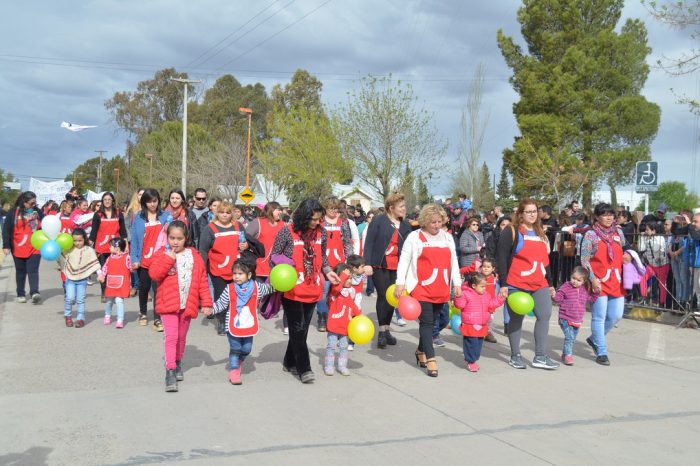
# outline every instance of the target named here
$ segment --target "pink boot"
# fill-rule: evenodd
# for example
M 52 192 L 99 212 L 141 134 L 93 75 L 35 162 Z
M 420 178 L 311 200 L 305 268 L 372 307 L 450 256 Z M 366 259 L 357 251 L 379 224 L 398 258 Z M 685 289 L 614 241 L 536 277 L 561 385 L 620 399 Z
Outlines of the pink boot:
M 241 377 L 241 368 L 239 367 L 240 368 L 231 369 L 229 372 L 229 380 L 231 384 L 236 385 L 240 385 L 242 384 Z

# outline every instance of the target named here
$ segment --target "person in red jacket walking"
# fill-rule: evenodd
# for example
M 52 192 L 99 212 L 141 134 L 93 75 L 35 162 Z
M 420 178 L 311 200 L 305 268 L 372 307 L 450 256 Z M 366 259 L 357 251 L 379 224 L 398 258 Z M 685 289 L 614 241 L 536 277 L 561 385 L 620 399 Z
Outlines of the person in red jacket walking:
M 454 303 L 456 307 L 460 309 L 462 322 L 460 328 L 463 338 L 463 350 L 467 368 L 471 372 L 476 372 L 480 369 L 477 362 L 480 357 L 484 339 L 488 333 L 488 323 L 492 313 L 505 302 L 505 299 L 499 296 L 494 297 L 486 292 L 487 283 L 486 276 L 477 272 L 469 275 L 467 279 L 462 285 L 462 295 L 455 298 Z
M 195 248 L 188 243 L 188 228 L 183 221 L 175 220 L 167 227 L 167 248 L 158 250 L 149 269 L 149 275 L 158 285 L 156 308 L 164 327 L 164 340 L 166 375 L 166 392 L 178 392 L 178 381 L 184 380 L 181 363 L 185 348 L 187 334 L 191 319 L 196 318 L 200 307 L 204 313 L 210 313 L 213 305 L 203 260 Z

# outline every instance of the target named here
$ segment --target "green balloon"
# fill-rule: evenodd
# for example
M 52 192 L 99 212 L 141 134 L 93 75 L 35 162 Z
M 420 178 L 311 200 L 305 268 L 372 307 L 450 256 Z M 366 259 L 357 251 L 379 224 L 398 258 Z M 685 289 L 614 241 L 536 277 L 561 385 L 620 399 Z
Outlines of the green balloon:
M 30 242 L 33 248 L 37 250 L 40 250 L 44 243 L 48 241 L 49 238 L 44 231 L 40 229 L 41 230 L 37 230 L 31 235 Z
M 70 250 L 73 246 L 73 240 L 72 235 L 71 235 L 67 233 L 62 233 L 57 236 L 55 240 L 59 245 L 60 246 L 62 251 L 66 251 Z
M 270 276 L 270 283 L 275 290 L 284 292 L 292 290 L 297 283 L 298 276 L 295 268 L 287 264 L 278 264 L 271 269 Z
M 534 300 L 530 294 L 523 292 L 519 291 L 517 292 L 511 293 L 508 295 L 507 302 L 509 309 L 518 314 L 522 315 L 526 315 L 531 312 L 534 308 Z

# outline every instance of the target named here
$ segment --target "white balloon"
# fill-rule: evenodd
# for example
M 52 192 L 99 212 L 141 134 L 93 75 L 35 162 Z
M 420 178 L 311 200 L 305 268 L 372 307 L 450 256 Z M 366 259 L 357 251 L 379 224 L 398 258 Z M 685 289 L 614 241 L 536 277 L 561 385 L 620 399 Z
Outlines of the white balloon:
M 61 229 L 61 223 L 60 218 L 56 215 L 47 215 L 42 219 L 41 224 L 42 229 L 47 236 L 53 241 L 59 234 Z

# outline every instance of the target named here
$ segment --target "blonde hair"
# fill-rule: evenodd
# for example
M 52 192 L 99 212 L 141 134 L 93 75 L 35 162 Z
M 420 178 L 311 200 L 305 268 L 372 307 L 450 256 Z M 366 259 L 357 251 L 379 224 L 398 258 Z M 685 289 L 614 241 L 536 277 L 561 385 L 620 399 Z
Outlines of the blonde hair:
M 134 214 L 134 215 L 141 211 L 142 208 L 140 202 L 138 198 L 138 191 L 135 191 L 132 196 L 129 204 L 125 212 L 127 215 Z
M 336 209 L 340 210 L 340 208 L 342 204 L 339 198 L 335 197 L 336 196 L 332 196 L 327 198 L 323 201 L 322 205 L 325 210 L 332 209 Z
M 405 197 L 404 194 L 397 191 L 393 191 L 385 199 L 385 212 L 388 213 L 390 212 L 390 208 L 396 205 L 401 202 L 405 201 Z
M 448 217 L 444 209 L 440 206 L 436 204 L 426 204 L 421 210 L 417 219 L 420 226 L 423 227 L 427 226 L 432 220 L 434 216 L 439 216 L 443 223 L 443 225 L 447 223 Z
M 221 201 L 218 206 L 217 209 L 217 213 L 221 213 L 227 211 L 232 214 L 233 214 L 234 206 L 231 202 L 225 201 Z

